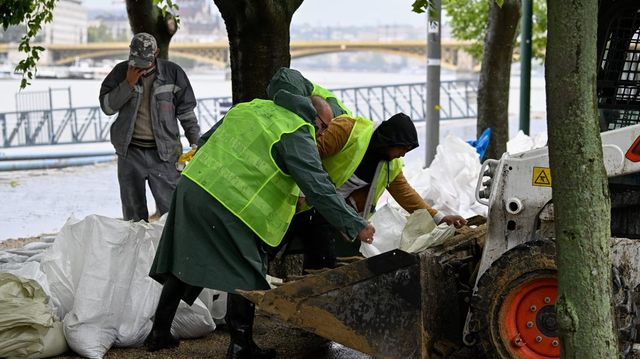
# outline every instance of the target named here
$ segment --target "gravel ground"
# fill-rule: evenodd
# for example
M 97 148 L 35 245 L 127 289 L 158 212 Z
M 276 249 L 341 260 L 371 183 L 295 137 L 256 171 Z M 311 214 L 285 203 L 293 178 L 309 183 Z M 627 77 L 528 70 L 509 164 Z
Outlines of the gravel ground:
M 291 328 L 278 320 L 270 318 L 264 315 L 258 314 L 254 328 L 254 337 L 257 344 L 265 348 L 275 348 L 277 352 L 277 358 L 298 359 L 368 359 L 372 357 L 334 343 L 307 332 Z M 146 351 L 142 348 L 113 348 L 107 352 L 104 359 L 162 358 L 224 358 L 229 341 L 228 333 L 224 327 L 220 327 L 203 339 L 182 340 L 178 348 L 163 350 L 151 353 Z M 54 357 L 68 359 L 81 357 L 71 352 L 65 355 Z

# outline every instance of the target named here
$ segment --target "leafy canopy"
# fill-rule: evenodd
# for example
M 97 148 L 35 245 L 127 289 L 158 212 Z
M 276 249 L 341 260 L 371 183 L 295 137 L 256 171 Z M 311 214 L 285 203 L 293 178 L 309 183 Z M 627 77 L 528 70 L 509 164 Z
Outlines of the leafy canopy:
M 53 10 L 56 4 L 57 0 L 3 0 L 0 4 L 0 18 L 2 22 L 3 30 L 7 30 L 8 26 L 26 23 L 26 34 L 22 37 L 18 46 L 18 50 L 25 53 L 26 57 L 20 61 L 15 70 L 23 72 L 23 77 L 19 88 L 24 88 L 31 83 L 28 81 L 33 78 L 37 62 L 40 57 L 40 53 L 45 49 L 41 46 L 32 46 L 31 42 L 41 30 L 43 25 L 52 21 L 53 17 Z
M 180 24 L 180 19 L 178 15 L 179 7 L 175 0 L 153 0 L 153 4 L 157 6 L 160 10 L 163 18 L 167 19 L 167 13 L 169 13 L 169 17 L 175 18 L 176 27 L 176 31 Z
M 466 50 L 477 59 L 482 58 L 483 42 L 488 21 L 490 0 L 442 0 L 443 9 L 450 18 L 450 25 L 452 29 L 452 33 L 455 38 L 463 40 L 471 40 L 475 43 Z M 546 16 L 547 8 L 546 0 L 533 0 L 532 33 L 532 57 L 541 59 L 544 58 L 544 53 L 546 45 L 546 38 L 547 20 Z M 415 0 L 413 4 L 413 11 L 417 13 L 422 13 L 428 10 L 430 18 L 432 18 L 433 6 L 433 0 Z M 499 6 L 503 6 L 504 0 L 495 0 Z

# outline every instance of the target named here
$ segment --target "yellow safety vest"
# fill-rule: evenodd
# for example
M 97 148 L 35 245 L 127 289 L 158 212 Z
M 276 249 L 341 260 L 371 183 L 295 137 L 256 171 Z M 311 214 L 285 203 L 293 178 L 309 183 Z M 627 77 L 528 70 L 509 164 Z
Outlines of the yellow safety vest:
M 344 111 L 346 115 L 351 116 L 352 114 L 350 110 L 330 91 L 316 84 L 313 84 L 313 89 L 311 95 L 314 96 L 319 96 L 325 99 L 325 100 L 329 98 L 334 98 L 337 102 L 338 106 Z
M 256 99 L 250 102 L 236 105 L 226 115 L 222 124 L 196 154 L 182 174 L 203 188 L 250 228 L 266 243 L 275 247 L 281 242 L 292 218 L 300 191 L 292 177 L 282 172 L 271 156 L 272 146 L 279 141 L 283 134 L 294 132 L 305 125 L 315 140 L 315 128 L 295 114 L 267 100 Z
M 377 202 L 388 185 L 390 183 L 402 172 L 403 162 L 401 158 L 397 158 L 390 161 L 385 161 L 381 169 L 381 172 L 375 185 L 375 189 L 373 205 L 377 204 Z
M 362 160 L 372 136 L 374 128 L 372 120 L 361 117 L 351 118 L 348 116 L 341 116 L 337 118 L 349 118 L 354 121 L 354 125 L 349 135 L 347 142 L 339 152 L 332 156 L 321 160 L 324 166 L 336 188 L 341 186 L 351 177 Z

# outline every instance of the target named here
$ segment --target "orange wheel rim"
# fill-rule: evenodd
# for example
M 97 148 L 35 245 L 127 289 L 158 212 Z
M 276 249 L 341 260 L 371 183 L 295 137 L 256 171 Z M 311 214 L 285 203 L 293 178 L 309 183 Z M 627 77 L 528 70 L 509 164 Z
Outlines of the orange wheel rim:
M 511 291 L 507 296 L 500 309 L 501 332 L 502 338 L 511 354 L 518 358 L 534 359 L 553 358 L 560 358 L 560 349 L 557 331 L 557 321 L 555 311 L 555 305 L 557 297 L 557 278 L 535 278 L 520 285 Z

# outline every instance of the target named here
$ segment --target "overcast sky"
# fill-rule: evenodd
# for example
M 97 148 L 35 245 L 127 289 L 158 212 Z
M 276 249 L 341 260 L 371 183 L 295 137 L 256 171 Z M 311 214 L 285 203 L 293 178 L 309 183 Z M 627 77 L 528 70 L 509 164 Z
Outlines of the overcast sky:
M 316 26 L 349 25 L 379 25 L 394 24 L 423 25 L 426 21 L 426 15 L 413 13 L 411 9 L 412 0 L 305 0 L 293 16 L 293 26 L 306 23 Z M 86 8 L 100 8 L 110 11 L 124 9 L 124 0 L 82 0 Z M 181 0 L 177 0 L 178 6 Z

